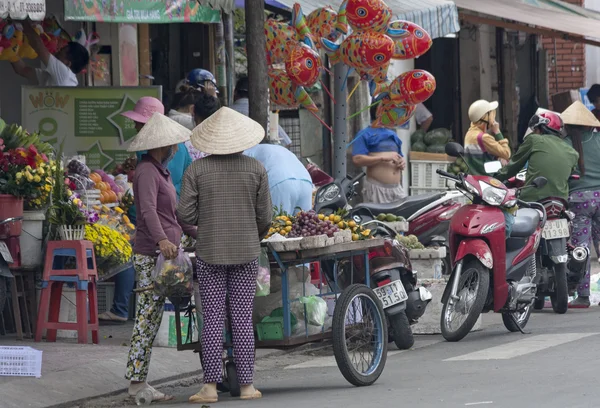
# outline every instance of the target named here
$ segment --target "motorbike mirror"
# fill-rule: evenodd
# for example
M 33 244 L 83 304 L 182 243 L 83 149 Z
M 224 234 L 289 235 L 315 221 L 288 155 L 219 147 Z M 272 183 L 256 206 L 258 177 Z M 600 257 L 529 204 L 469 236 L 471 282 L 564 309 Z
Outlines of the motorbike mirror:
M 534 179 L 531 184 L 533 187 L 538 189 L 542 188 L 546 185 L 548 180 L 544 177 L 541 176 Z
M 453 142 L 446 144 L 445 148 L 445 152 L 448 156 L 455 157 L 459 157 L 463 155 L 464 154 L 464 150 L 463 146 L 457 143 Z
M 489 162 L 486 162 L 484 165 L 485 172 L 488 174 L 494 174 L 499 171 L 502 167 L 502 165 L 500 161 L 493 161 Z

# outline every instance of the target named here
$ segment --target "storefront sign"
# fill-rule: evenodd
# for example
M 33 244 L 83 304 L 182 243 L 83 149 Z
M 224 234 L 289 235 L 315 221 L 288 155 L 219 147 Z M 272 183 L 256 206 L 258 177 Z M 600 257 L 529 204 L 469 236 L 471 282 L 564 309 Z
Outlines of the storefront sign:
M 51 143 L 57 148 L 65 138 L 64 154 L 68 156 L 85 155 L 88 166 L 93 169 L 107 169 L 131 156 L 126 150 L 129 143 L 137 134 L 132 121 L 119 114 L 133 109 L 138 99 L 144 96 L 151 96 L 161 99 L 163 89 L 159 86 L 154 87 L 138 87 L 56 88 L 22 87 L 22 124 L 30 132 L 39 131 L 45 140 Z
M 65 19 L 76 21 L 110 22 L 127 23 L 177 23 L 188 22 L 215 23 L 220 21 L 220 12 L 199 4 L 196 0 L 126 0 L 116 1 L 96 0 L 65 0 Z
M 25 20 L 28 16 L 31 20 L 40 21 L 44 19 L 46 12 L 46 0 L 0 0 L 0 19 L 5 19 L 9 17 L 16 20 Z

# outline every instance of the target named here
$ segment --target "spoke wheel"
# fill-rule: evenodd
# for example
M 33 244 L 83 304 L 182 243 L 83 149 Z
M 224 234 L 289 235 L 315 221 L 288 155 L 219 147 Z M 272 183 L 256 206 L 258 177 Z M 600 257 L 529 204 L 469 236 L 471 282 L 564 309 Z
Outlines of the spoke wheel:
M 457 299 L 449 298 L 447 302 L 443 305 L 441 320 L 441 329 L 443 337 L 448 341 L 454 342 L 463 339 L 472 329 L 483 310 L 487 297 L 490 279 L 490 271 L 486 268 L 478 261 L 474 260 L 470 260 L 464 265 L 458 286 Z M 452 285 L 451 280 L 447 285 Z
M 333 349 L 337 364 L 342 374 L 347 381 L 356 386 L 367 386 L 373 384 L 379 377 L 383 371 L 387 357 L 388 334 L 386 322 L 382 305 L 372 289 L 364 285 L 354 284 L 344 290 L 336 302 L 332 325 Z

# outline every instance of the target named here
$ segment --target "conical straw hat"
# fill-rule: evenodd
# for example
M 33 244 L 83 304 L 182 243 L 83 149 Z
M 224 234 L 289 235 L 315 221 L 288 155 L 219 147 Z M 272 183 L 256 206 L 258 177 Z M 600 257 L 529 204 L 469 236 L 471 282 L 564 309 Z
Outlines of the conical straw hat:
M 176 145 L 184 142 L 190 139 L 190 130 L 164 115 L 159 113 L 154 113 L 132 141 L 128 149 L 129 152 L 143 151 L 155 149 L 168 146 Z
M 248 117 L 227 107 L 222 107 L 215 113 L 205 120 L 192 131 L 191 142 L 194 147 L 200 151 L 208 154 L 219 155 L 226 155 L 242 152 L 260 143 L 265 136 L 265 130 L 261 125 Z
M 561 115 L 563 122 L 568 125 L 575 125 L 591 127 L 600 127 L 600 122 L 595 116 L 583 103 L 579 101 L 575 101 L 572 105 L 567 108 Z

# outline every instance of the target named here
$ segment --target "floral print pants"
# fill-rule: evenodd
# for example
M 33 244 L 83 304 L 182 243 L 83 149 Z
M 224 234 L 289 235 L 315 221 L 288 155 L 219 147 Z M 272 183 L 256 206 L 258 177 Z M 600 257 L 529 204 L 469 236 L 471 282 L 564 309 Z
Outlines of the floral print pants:
M 204 383 L 217 383 L 222 381 L 223 375 L 222 355 L 223 351 L 223 334 L 227 294 L 229 298 L 228 306 L 231 324 L 234 355 L 238 380 L 241 385 L 253 384 L 255 353 L 254 333 L 252 321 L 254 298 L 256 290 L 256 279 L 258 271 L 258 260 L 242 265 L 212 265 L 205 263 L 198 258 L 196 271 L 198 280 L 203 313 L 202 344 L 202 365 L 204 372 Z
M 575 218 L 573 222 L 573 232 L 571 238 L 571 243 L 576 246 L 590 247 L 600 241 L 600 191 L 573 192 L 569 198 L 570 207 L 568 208 L 575 214 Z M 590 296 L 590 263 L 588 262 L 587 270 L 578 287 L 577 292 L 578 296 Z
M 148 374 L 152 349 L 152 345 L 160 327 L 165 302 L 165 298 L 154 294 L 153 290 L 138 292 L 136 319 L 133 330 L 127 364 L 125 378 L 132 381 L 142 382 L 146 380 Z M 155 267 L 157 257 L 153 257 L 135 254 L 134 257 L 134 266 L 137 274 L 138 288 L 146 288 L 153 284 L 152 273 Z

